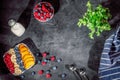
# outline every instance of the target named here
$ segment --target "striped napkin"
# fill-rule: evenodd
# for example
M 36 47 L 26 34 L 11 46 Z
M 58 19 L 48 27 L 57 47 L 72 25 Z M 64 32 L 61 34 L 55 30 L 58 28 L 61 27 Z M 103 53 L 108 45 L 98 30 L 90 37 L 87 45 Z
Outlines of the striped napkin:
M 102 80 L 120 80 L 120 27 L 119 27 L 116 33 L 110 36 L 105 42 L 103 51 L 101 55 L 101 57 L 99 69 L 99 79 Z

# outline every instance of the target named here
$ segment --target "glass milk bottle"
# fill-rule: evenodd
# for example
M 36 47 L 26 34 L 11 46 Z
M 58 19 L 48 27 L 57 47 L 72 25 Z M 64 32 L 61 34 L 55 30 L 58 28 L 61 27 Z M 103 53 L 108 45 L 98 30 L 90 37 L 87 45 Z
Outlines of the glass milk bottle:
M 25 31 L 25 29 L 23 25 L 18 22 L 17 23 L 14 19 L 10 19 L 8 22 L 8 25 L 11 26 L 11 30 L 15 35 L 19 37 L 22 36 Z

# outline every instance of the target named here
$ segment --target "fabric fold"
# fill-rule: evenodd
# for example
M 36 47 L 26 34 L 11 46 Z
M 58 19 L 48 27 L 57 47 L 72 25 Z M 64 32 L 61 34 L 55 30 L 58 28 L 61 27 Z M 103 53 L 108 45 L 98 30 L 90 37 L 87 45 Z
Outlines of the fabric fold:
M 113 79 L 118 80 L 120 79 L 120 27 L 119 27 L 115 34 L 111 35 L 105 42 L 103 52 L 102 51 L 101 57 L 99 69 L 99 79 L 102 80 L 115 80 Z

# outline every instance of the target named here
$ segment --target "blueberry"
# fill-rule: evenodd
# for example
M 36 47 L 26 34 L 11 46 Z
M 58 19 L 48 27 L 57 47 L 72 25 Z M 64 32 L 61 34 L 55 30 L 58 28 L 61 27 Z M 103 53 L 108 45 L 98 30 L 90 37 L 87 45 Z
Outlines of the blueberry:
M 37 58 L 39 55 L 39 53 L 34 54 L 36 55 Z
M 47 62 L 47 59 L 44 59 L 44 62 Z
M 15 59 L 18 61 L 16 62 L 20 63 L 21 62 L 21 58 L 19 57 Z
M 21 57 L 19 57 L 18 60 L 21 61 Z
M 50 70 L 47 70 L 46 73 L 50 73 Z
M 34 71 L 30 74 L 35 75 L 35 71 Z
M 19 66 L 22 67 L 23 67 L 23 63 L 21 62 L 19 62 Z
M 50 59 L 46 59 L 48 64 L 49 61 L 50 63 Z
M 61 73 L 61 78 L 65 78 L 66 76 L 66 74 L 64 72 L 62 75 Z
M 16 52 L 20 51 L 19 50 L 18 47 L 15 47 L 14 50 Z
M 50 62 L 50 60 L 47 60 L 47 62 Z
M 20 68 L 23 72 L 25 70 L 24 67 L 20 67 Z
M 49 21 L 49 18 L 47 18 L 46 21 Z
M 23 79 L 24 77 L 25 79 L 25 75 L 24 75 L 19 76 Z
M 53 66 L 52 69 L 55 70 L 57 69 L 57 66 Z
M 58 63 L 62 61 L 61 57 L 60 59 L 59 57 L 57 60 Z
M 41 64 L 41 61 L 39 60 L 36 62 L 39 64 Z
M 17 51 L 16 53 L 16 57 L 20 58 L 21 56 Z

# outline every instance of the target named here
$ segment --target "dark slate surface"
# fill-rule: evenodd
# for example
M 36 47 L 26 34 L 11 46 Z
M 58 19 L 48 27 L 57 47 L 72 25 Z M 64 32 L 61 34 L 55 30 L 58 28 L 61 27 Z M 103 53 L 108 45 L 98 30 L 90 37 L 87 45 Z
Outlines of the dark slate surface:
M 16 79 L 12 79 L 15 77 L 11 75 L 9 75 L 7 70 L 2 60 L 2 56 L 6 50 L 7 51 L 10 47 L 12 47 L 17 43 L 29 37 L 31 38 L 37 47 L 40 51 L 41 52 L 48 52 L 52 55 L 54 55 L 59 58 L 62 58 L 63 60 L 61 63 L 51 62 L 46 65 L 47 66 L 36 65 L 32 68 L 24 73 L 25 77 L 25 78 L 21 80 L 47 80 L 44 73 L 43 76 L 39 76 L 37 73 L 38 70 L 41 69 L 47 70 L 56 65 L 59 68 L 55 71 L 52 71 L 52 78 L 50 79 L 49 80 L 60 80 L 62 79 L 57 76 L 62 73 L 67 73 L 67 77 L 63 80 L 77 80 L 73 74 L 74 73 L 70 72 L 66 69 L 65 68 L 65 64 L 70 64 L 74 63 L 79 67 L 84 67 L 87 69 L 87 73 L 90 80 L 98 80 L 97 75 L 98 67 L 99 65 L 100 55 L 102 51 L 104 42 L 106 38 L 113 33 L 116 29 L 117 28 L 112 28 L 112 30 L 103 32 L 100 37 L 96 37 L 94 38 L 96 39 L 92 40 L 88 37 L 88 33 L 89 33 L 88 29 L 85 27 L 78 28 L 77 23 L 79 18 L 83 15 L 86 10 L 86 4 L 87 0 L 56 0 L 58 1 L 53 0 L 49 1 L 53 4 L 56 11 L 55 15 L 52 20 L 46 23 L 41 23 L 38 21 L 34 19 L 33 14 L 28 11 L 26 13 L 26 8 L 32 10 L 34 5 L 42 0 L 31 0 L 32 2 L 30 6 L 28 6 L 29 2 L 29 0 L 2 0 L 0 3 L 1 3 L 0 8 L 0 52 L 0 59 L 2 63 L 1 65 L 0 63 L 0 73 L 2 77 L 1 78 L 2 80 L 18 80 L 18 78 Z M 15 36 L 10 30 L 10 28 L 7 24 L 7 21 L 11 18 L 15 19 L 17 20 L 25 25 L 26 31 L 23 36 L 19 37 Z M 102 0 L 91 0 L 92 4 L 96 6 L 98 4 L 104 1 Z M 36 75 L 32 76 L 31 75 L 32 70 L 36 72 Z M 109 4 L 104 4 L 104 6 L 110 5 L 112 4 L 107 3 Z M 116 15 L 118 14 L 114 14 L 113 19 Z M 115 23 L 114 19 L 112 23 Z M 110 9 L 112 9 L 113 10 L 111 5 Z M 112 14 L 115 12 L 111 12 Z

